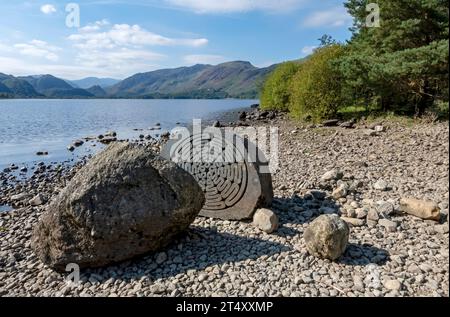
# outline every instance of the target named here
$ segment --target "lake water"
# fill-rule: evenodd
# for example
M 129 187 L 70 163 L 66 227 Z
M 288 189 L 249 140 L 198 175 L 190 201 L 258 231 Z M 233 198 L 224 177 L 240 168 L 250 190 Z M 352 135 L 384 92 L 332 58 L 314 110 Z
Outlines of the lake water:
M 193 119 L 213 120 L 218 117 L 224 112 L 246 108 L 258 101 L 256 100 L 127 100 L 123 99 L 109 100 L 0 100 L 0 170 L 13 163 L 19 166 L 28 166 L 40 161 L 49 162 L 59 162 L 72 159 L 94 152 L 93 148 L 87 146 L 77 149 L 72 153 L 67 150 L 67 146 L 75 140 L 90 136 L 95 136 L 111 131 L 117 132 L 119 139 L 135 138 L 142 134 L 156 134 L 162 131 L 149 131 L 156 123 L 160 123 L 162 130 L 170 131 L 178 123 L 185 125 L 191 124 Z M 48 151 L 48 156 L 36 156 L 37 151 Z M 145 129 L 140 132 L 133 129 Z

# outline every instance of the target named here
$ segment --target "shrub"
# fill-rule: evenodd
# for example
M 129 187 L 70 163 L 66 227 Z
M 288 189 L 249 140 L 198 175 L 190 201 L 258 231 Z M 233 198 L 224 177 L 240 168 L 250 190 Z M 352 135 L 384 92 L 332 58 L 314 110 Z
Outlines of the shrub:
M 333 61 L 343 55 L 345 48 L 341 45 L 334 44 L 317 49 L 313 55 L 301 65 L 302 66 L 292 79 L 290 90 L 290 110 L 294 117 L 301 119 L 305 119 L 310 116 L 314 121 L 317 121 L 335 116 L 338 110 L 345 105 L 346 101 L 343 93 L 343 82 L 340 73 L 337 68 L 333 65 Z
M 285 62 L 287 63 L 280 64 L 269 76 L 265 82 L 260 96 L 261 108 L 265 110 L 276 110 L 287 111 L 290 103 L 290 94 L 291 80 L 298 70 L 301 64 L 294 62 Z

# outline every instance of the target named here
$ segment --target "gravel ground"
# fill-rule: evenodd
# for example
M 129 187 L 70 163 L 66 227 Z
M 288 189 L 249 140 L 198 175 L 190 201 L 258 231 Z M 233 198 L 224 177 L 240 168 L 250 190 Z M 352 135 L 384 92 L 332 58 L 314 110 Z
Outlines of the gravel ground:
M 221 221 L 199 217 L 192 225 L 189 232 L 173 243 L 165 252 L 154 254 L 106 268 L 82 271 L 80 284 L 67 283 L 64 276 L 42 266 L 30 249 L 31 230 L 46 206 L 31 206 L 25 202 L 40 192 L 45 202 L 58 192 L 83 163 L 71 167 L 47 168 L 21 186 L 3 184 L 0 188 L 0 202 L 11 204 L 15 194 L 26 193 L 14 203 L 20 207 L 11 213 L 0 213 L 0 296 L 287 296 L 449 296 L 448 184 L 449 180 L 448 123 L 408 126 L 390 122 L 382 124 L 388 130 L 369 137 L 361 125 L 357 129 L 300 127 L 285 119 L 277 119 L 268 123 L 280 127 L 280 170 L 273 175 L 275 195 L 273 210 L 279 216 L 280 227 L 276 233 L 267 234 L 254 227 L 251 222 Z M 302 236 L 309 223 L 322 213 L 337 213 L 353 219 L 356 226 L 351 228 L 350 243 L 344 255 L 335 262 L 314 258 L 307 253 Z M 440 206 L 442 215 L 441 222 L 427 221 L 393 212 L 398 206 L 400 198 L 405 196 L 431 200 Z M 336 200 L 331 197 L 332 191 L 344 182 L 350 187 L 346 195 Z M 335 169 L 343 173 L 342 179 L 321 180 L 322 175 Z M 379 221 L 367 221 L 367 215 L 376 209 Z M 3 173 L 0 177 L 0 183 L 9 177 Z

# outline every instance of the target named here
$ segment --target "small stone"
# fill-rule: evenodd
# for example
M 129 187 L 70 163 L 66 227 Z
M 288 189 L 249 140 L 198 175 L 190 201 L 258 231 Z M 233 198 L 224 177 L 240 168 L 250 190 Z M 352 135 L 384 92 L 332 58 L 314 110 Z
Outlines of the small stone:
M 344 253 L 347 246 L 350 232 L 348 225 L 339 216 L 332 214 L 334 215 L 322 215 L 315 219 L 307 228 L 304 234 L 304 238 L 308 252 L 312 255 L 320 258 L 324 258 L 332 260 L 336 260 Z
M 325 127 L 333 127 L 338 125 L 339 121 L 340 120 L 334 119 L 330 119 L 332 120 L 327 120 L 321 123 Z
M 322 214 L 335 214 L 337 212 L 336 209 L 335 209 L 331 207 L 326 207 L 324 206 L 320 208 L 319 211 Z
M 311 190 L 306 193 L 312 195 L 315 199 L 320 200 L 324 200 L 327 195 L 328 194 L 324 191 L 320 190 Z
M 42 194 L 39 194 L 37 195 L 29 201 L 29 204 L 32 206 L 39 206 L 45 204 L 45 199 Z
M 378 222 L 378 224 L 384 227 L 385 227 L 388 232 L 395 232 L 397 228 L 397 223 L 389 220 L 387 219 L 380 219 Z
M 363 219 L 367 217 L 368 213 L 369 212 L 364 209 L 360 208 L 356 209 L 356 218 L 361 219 Z
M 388 185 L 387 182 L 381 179 L 379 180 L 374 184 L 373 183 L 373 188 L 376 190 L 382 191 L 386 191 L 388 189 Z
M 377 131 L 370 129 L 365 129 L 362 131 L 364 135 L 371 136 L 375 136 L 377 135 Z
M 333 191 L 332 196 L 333 198 L 337 200 L 346 196 L 347 194 L 347 190 L 346 186 L 341 185 Z
M 356 213 L 355 209 L 351 208 L 347 208 L 349 209 L 345 209 L 347 210 L 347 214 L 348 218 L 356 218 Z
M 383 132 L 385 131 L 385 127 L 380 125 L 378 125 L 374 127 L 375 132 Z
M 377 203 L 376 209 L 378 212 L 379 213 L 385 216 L 390 216 L 394 214 L 395 212 L 395 210 L 394 205 L 388 202 L 386 202 L 382 201 Z
M 374 221 L 374 222 L 378 222 L 379 218 L 378 212 L 375 209 L 371 208 L 370 208 L 367 214 L 367 220 Z
M 444 224 L 440 225 L 436 225 L 434 228 L 435 232 L 437 233 L 444 234 L 448 234 L 449 232 L 449 225 L 447 224 Z
M 393 291 L 399 291 L 401 289 L 402 285 L 400 282 L 400 281 L 392 279 L 393 280 L 389 280 L 385 281 L 384 285 L 386 289 Z
M 341 217 L 341 219 L 345 221 L 348 225 L 349 224 L 354 227 L 360 227 L 364 225 L 365 223 L 364 219 L 360 219 L 345 217 Z
M 400 201 L 400 210 L 405 213 L 409 214 L 422 219 L 440 221 L 440 210 L 438 206 L 433 202 L 429 201 L 425 201 L 412 198 L 402 198 Z
M 331 170 L 322 175 L 321 180 L 325 182 L 328 181 L 341 179 L 343 177 L 343 173 L 337 170 L 338 169 L 334 169 L 332 170 Z
M 21 194 L 17 194 L 10 197 L 11 201 L 16 202 L 16 201 L 20 201 L 30 196 L 26 193 L 19 193 Z
M 156 260 L 155 260 L 158 265 L 159 265 L 165 262 L 167 259 L 168 258 L 166 253 L 165 252 L 161 252 L 156 256 Z
M 267 233 L 271 233 L 278 229 L 278 223 L 279 225 L 278 217 L 273 211 L 268 209 L 262 208 L 263 209 L 258 209 L 255 213 L 253 220 L 253 225 L 263 231 Z
M 81 140 L 77 140 L 73 142 L 73 146 L 75 147 L 79 147 L 83 145 L 85 143 Z
M 207 274 L 200 274 L 198 278 L 199 283 L 200 282 L 204 282 L 203 281 L 207 280 L 208 276 Z

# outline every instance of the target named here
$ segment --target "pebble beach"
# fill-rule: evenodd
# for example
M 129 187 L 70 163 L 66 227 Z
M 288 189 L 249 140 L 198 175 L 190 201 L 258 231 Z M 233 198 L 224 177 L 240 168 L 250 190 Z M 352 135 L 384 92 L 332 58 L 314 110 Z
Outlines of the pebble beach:
M 65 274 L 57 273 L 40 262 L 31 249 L 30 242 L 33 228 L 50 200 L 58 194 L 89 158 L 84 159 L 73 165 L 40 165 L 32 178 L 18 182 L 9 182 L 10 174 L 0 171 L 0 205 L 14 206 L 15 210 L 0 213 L 0 296 L 73 296 L 77 297 L 160 296 L 208 296 L 359 297 L 449 296 L 449 228 L 448 224 L 449 176 L 449 122 L 407 124 L 395 121 L 369 122 L 359 121 L 354 128 L 315 126 L 297 123 L 282 114 L 269 119 L 247 120 L 248 125 L 273 126 L 279 127 L 279 170 L 273 174 L 274 199 L 272 209 L 279 219 L 279 229 L 271 234 L 261 231 L 249 221 L 229 221 L 197 217 L 187 233 L 180 236 L 166 250 L 104 268 L 82 270 L 80 283 L 67 283 Z M 337 214 L 348 222 L 350 227 L 349 244 L 344 254 L 336 262 L 311 256 L 306 249 L 303 234 L 310 223 L 321 214 Z M 440 208 L 440 220 L 425 220 L 399 212 L 400 200 L 405 196 L 434 202 Z M 160 150 L 160 143 L 153 140 L 136 140 L 136 142 L 153 142 L 156 151 Z

